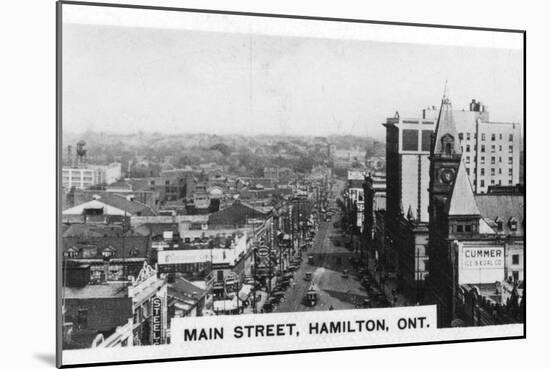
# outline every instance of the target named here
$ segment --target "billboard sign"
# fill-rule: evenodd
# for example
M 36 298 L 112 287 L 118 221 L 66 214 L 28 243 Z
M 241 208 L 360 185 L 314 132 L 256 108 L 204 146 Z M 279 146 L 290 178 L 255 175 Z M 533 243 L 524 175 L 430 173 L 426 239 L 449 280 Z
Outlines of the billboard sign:
M 459 284 L 465 284 L 493 283 L 504 280 L 504 246 L 462 246 L 460 250 L 459 259 Z

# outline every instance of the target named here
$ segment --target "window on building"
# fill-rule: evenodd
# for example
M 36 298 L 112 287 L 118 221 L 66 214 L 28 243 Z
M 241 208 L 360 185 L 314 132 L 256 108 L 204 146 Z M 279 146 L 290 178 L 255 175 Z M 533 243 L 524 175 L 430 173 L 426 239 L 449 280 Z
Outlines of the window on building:
M 490 181 L 491 185 L 494 185 L 496 183 L 494 182 L 496 181 L 492 180 Z
M 512 164 L 513 162 L 513 158 L 512 157 L 508 157 L 508 164 Z
M 509 140 L 509 142 L 513 142 L 513 134 L 509 134 L 508 142 Z
M 496 149 L 496 146 L 495 145 L 491 145 L 491 152 L 494 153 L 495 153 Z
M 508 182 L 509 185 L 512 185 L 513 183 L 512 179 L 511 181 L 510 179 Z
M 481 136 L 481 140 L 484 141 L 486 140 L 486 136 L 485 133 L 482 133 Z
M 499 174 L 502 174 L 502 168 L 499 168 L 498 170 Z
M 466 171 L 469 176 L 470 174 L 470 168 L 466 168 Z
M 481 164 L 485 164 L 485 157 L 483 156 L 482 155 L 480 159 L 481 163 Z
M 502 149 L 502 145 L 499 145 L 499 150 L 501 153 Z
M 445 152 L 447 155 L 451 155 L 452 153 L 452 144 L 448 142 L 446 143 L 445 144 Z
M 513 175 L 513 168 L 509 168 L 508 171 L 508 175 L 511 176 Z
M 509 153 L 513 153 L 513 146 L 511 145 L 509 145 L 509 150 L 508 151 Z
M 491 141 L 495 141 L 496 139 L 496 134 L 491 134 Z
M 470 164 L 470 156 L 466 156 L 465 160 L 466 162 L 466 164 Z
M 457 225 L 457 232 L 460 233 L 464 232 L 463 225 Z
M 481 145 L 481 152 L 484 153 L 485 151 L 485 145 Z
M 459 135 L 458 136 L 459 140 L 463 140 L 464 136 L 465 135 L 461 132 L 457 134 Z
M 470 145 L 466 145 L 466 152 L 470 152 Z
M 472 226 L 470 225 L 465 225 L 465 232 L 469 233 L 472 232 Z
M 503 230 L 503 222 L 501 218 L 499 217 L 497 217 L 495 221 L 495 222 L 497 226 L 497 231 L 502 232 Z
M 466 134 L 466 140 L 470 140 L 471 138 L 471 136 L 469 132 L 467 133 Z
M 494 176 L 495 174 L 495 168 L 491 168 L 491 176 Z
M 519 272 L 517 271 L 512 271 L 513 278 L 514 282 L 520 281 L 519 280 Z
M 67 258 L 73 258 L 77 257 L 78 253 L 78 250 L 73 248 L 70 248 L 64 252 L 64 256 Z
M 509 220 L 509 226 L 510 230 L 515 231 L 517 230 L 517 222 L 518 224 L 517 220 L 513 217 Z
M 485 187 L 485 184 L 484 180 L 480 180 L 480 185 L 481 187 Z
M 491 164 L 495 164 L 496 162 L 496 158 L 497 157 L 493 156 L 491 158 Z
M 406 129 L 404 130 L 403 131 L 403 150 L 412 151 L 418 151 L 418 130 L 414 130 Z
M 76 322 L 79 329 L 86 329 L 88 325 L 88 310 L 86 309 L 79 309 L 77 312 L 77 322 Z
M 102 256 L 105 258 L 109 258 L 114 256 L 115 254 L 115 252 L 114 248 L 110 247 L 106 247 L 102 252 Z
M 432 132 L 433 131 L 426 130 L 422 130 L 421 137 L 421 145 L 422 151 L 426 151 L 429 152 L 431 148 Z
M 502 132 L 500 135 L 499 133 L 499 139 L 502 140 L 503 138 Z
M 480 171 L 480 175 L 483 176 L 485 175 L 485 168 L 481 168 Z

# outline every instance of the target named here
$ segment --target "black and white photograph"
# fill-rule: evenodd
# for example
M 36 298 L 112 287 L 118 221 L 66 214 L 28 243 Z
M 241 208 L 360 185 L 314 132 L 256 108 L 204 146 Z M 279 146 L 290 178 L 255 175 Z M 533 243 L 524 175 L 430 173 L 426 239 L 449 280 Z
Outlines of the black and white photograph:
M 57 3 L 57 75 L 58 79 L 57 322 L 58 365 L 73 365 L 341 349 L 345 348 L 525 337 L 526 302 L 525 115 L 525 30 L 476 28 L 168 8 L 149 6 L 94 4 L 61 1 Z

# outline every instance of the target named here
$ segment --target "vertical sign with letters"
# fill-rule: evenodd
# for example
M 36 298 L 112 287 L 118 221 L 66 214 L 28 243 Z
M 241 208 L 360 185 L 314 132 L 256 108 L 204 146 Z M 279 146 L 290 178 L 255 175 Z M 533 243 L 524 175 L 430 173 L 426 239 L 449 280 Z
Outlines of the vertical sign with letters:
M 153 345 L 157 345 L 162 344 L 162 300 L 158 297 L 154 297 L 152 300 L 152 339 Z

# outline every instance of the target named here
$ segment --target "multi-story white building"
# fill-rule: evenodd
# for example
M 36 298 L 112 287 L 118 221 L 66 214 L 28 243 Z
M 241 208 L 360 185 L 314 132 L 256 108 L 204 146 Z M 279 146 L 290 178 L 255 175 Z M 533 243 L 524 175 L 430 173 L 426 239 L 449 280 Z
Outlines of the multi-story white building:
M 520 160 L 521 138 L 521 127 L 520 123 L 498 122 L 490 122 L 489 113 L 486 106 L 473 99 L 469 106 L 469 110 L 453 110 L 454 121 L 462 151 L 466 170 L 476 193 L 486 193 L 489 186 L 512 186 L 520 183 Z M 425 110 L 424 115 L 433 119 L 437 119 L 438 110 Z
M 122 177 L 121 164 L 119 163 L 112 163 L 108 165 L 90 165 L 75 167 L 62 167 L 62 187 L 68 189 L 74 187 L 78 189 L 86 189 L 94 185 L 105 184 L 112 184 Z
M 362 232 L 364 213 L 363 215 L 364 207 L 364 195 L 363 182 L 366 174 L 364 171 L 350 170 L 348 173 L 347 193 L 348 197 L 346 206 L 348 207 L 348 211 L 356 211 L 354 216 L 355 220 L 355 224 Z

